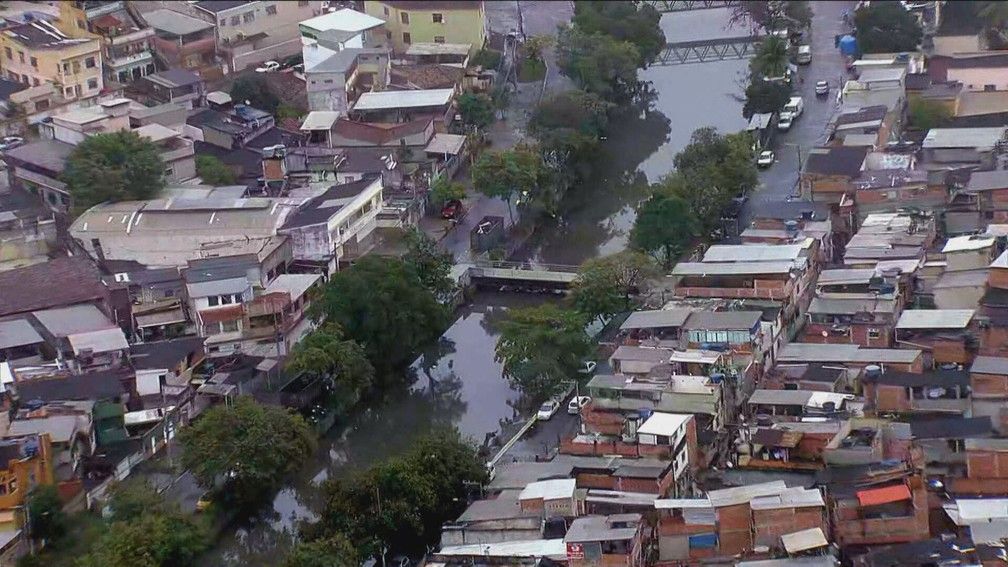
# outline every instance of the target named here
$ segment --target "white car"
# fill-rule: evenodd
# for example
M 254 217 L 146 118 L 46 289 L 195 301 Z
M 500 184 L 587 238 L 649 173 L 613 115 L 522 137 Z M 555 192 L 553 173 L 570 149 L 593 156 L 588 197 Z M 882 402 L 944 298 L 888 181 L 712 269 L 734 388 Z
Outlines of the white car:
M 587 375 L 593 373 L 597 367 L 597 363 L 594 361 L 588 360 L 582 362 L 580 368 L 578 369 L 578 373 Z
M 793 116 L 789 113 L 782 113 L 779 118 L 777 125 L 777 130 L 784 132 L 788 131 L 791 127 L 793 122 Z
M 760 153 L 758 157 L 757 162 L 758 167 L 764 168 L 769 167 L 773 164 L 775 160 L 775 156 L 773 150 L 765 150 Z
M 255 72 L 260 73 L 273 72 L 280 69 L 280 65 L 278 62 L 270 60 L 272 61 L 267 61 L 260 67 L 256 68 Z
M 539 409 L 536 415 L 537 419 L 545 421 L 551 419 L 556 414 L 560 407 L 560 402 L 551 399 L 543 404 Z
M 591 397 L 587 396 L 574 396 L 570 401 L 567 409 L 567 413 L 571 415 L 578 415 L 581 409 L 587 405 L 591 401 Z

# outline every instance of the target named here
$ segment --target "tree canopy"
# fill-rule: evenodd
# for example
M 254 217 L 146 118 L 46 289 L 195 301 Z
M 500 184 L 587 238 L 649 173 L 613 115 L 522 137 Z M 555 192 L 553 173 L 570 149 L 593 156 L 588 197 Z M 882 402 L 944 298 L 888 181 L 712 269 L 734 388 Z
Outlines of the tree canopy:
M 156 196 L 164 187 L 164 165 L 157 146 L 133 132 L 118 131 L 90 136 L 73 149 L 61 177 L 74 200 L 75 207 L 82 210 L 104 201 L 144 200 Z
M 359 553 L 347 538 L 338 534 L 326 538 L 307 542 L 299 542 L 291 551 L 282 563 L 282 567 L 359 567 L 360 563 Z
M 273 91 L 267 80 L 259 74 L 240 76 L 232 85 L 229 94 L 236 103 L 241 104 L 247 103 L 254 108 L 275 114 L 281 103 L 280 99 Z
M 333 478 L 323 483 L 323 508 L 317 522 L 305 527 L 304 533 L 309 540 L 323 539 L 340 534 L 356 544 L 362 555 L 381 553 L 382 544 L 388 548 L 388 555 L 423 552 L 426 546 L 438 542 L 444 522 L 454 520 L 467 506 L 467 484 L 485 482 L 486 471 L 475 447 L 464 441 L 455 430 L 437 430 L 414 441 L 407 451 L 351 476 Z
M 679 254 L 686 250 L 699 231 L 699 222 L 683 199 L 675 195 L 655 194 L 639 208 L 635 224 L 631 232 L 630 240 L 633 246 L 652 255 L 659 260 L 666 269 L 670 268 L 676 261 Z
M 916 18 L 898 2 L 874 2 L 869 5 L 858 9 L 855 14 L 856 35 L 858 48 L 863 53 L 915 52 L 922 38 L 922 30 Z
M 240 506 L 251 506 L 261 503 L 286 477 L 299 469 L 314 449 L 315 434 L 301 416 L 282 408 L 261 405 L 248 396 L 241 396 L 230 405 L 220 405 L 210 408 L 197 420 L 179 433 L 183 465 L 190 470 L 200 484 L 205 487 L 212 487 L 220 480 L 224 480 L 224 497 Z
M 606 317 L 631 309 L 633 303 L 631 298 L 645 280 L 655 274 L 653 261 L 647 256 L 630 250 L 588 260 L 580 268 L 572 289 L 572 300 L 576 309 L 590 319 Z
M 560 391 L 564 381 L 574 379 L 583 360 L 592 354 L 592 346 L 584 330 L 588 318 L 576 311 L 564 309 L 553 304 L 545 304 L 540 306 L 508 310 L 506 319 L 500 325 L 500 334 L 496 346 L 496 359 L 503 363 L 503 375 L 524 395 L 526 403 L 533 406 Z
M 484 94 L 464 93 L 459 97 L 458 102 L 459 113 L 463 123 L 467 126 L 479 129 L 485 128 L 494 122 L 495 114 L 495 108 L 494 103 L 490 96 Z
M 653 6 L 627 1 L 602 1 L 592 0 L 575 3 L 574 24 L 586 33 L 603 33 L 618 41 L 628 42 L 636 47 L 637 57 L 637 67 L 646 67 L 661 51 L 665 45 L 665 37 L 659 25 L 661 15 Z
M 370 255 L 359 260 L 349 268 L 334 275 L 311 307 L 315 319 L 337 324 L 349 338 L 361 345 L 380 376 L 388 376 L 390 371 L 403 368 L 411 363 L 421 348 L 435 340 L 448 325 L 448 314 L 446 309 L 426 286 L 413 266 L 400 259 Z
M 197 155 L 195 160 L 197 173 L 204 183 L 215 186 L 233 185 L 236 181 L 237 177 L 232 169 L 226 165 L 217 158 L 209 155 Z

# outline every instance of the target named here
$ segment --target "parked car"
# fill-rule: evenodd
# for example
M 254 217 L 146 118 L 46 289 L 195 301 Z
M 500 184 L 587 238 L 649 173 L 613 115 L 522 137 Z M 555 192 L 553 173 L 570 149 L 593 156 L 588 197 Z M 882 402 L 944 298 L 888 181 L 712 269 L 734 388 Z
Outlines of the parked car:
M 597 362 L 590 360 L 582 361 L 580 368 L 578 369 L 578 373 L 587 375 L 593 373 L 597 367 Z
M 757 162 L 758 167 L 763 168 L 770 167 L 774 163 L 775 159 L 775 153 L 771 150 L 765 150 L 760 153 L 758 157 Z
M 815 92 L 816 96 L 824 96 L 828 95 L 830 88 L 828 82 L 824 80 L 817 82 L 815 86 Z
M 462 201 L 455 199 L 453 199 L 446 202 L 442 209 L 441 213 L 442 219 L 456 219 L 460 217 L 462 212 Z
M 549 420 L 556 414 L 560 407 L 560 402 L 551 399 L 543 404 L 539 409 L 536 416 L 538 420 L 542 420 L 544 421 Z
M 23 138 L 14 136 L 3 137 L 0 141 L 0 151 L 4 151 L 12 149 L 20 146 L 24 144 L 25 142 Z
M 568 405 L 567 413 L 571 415 L 575 415 L 579 414 L 581 409 L 587 405 L 591 401 L 591 397 L 587 396 L 574 396 L 570 401 Z
M 784 132 L 788 131 L 791 127 L 793 122 L 793 117 L 790 113 L 782 112 L 779 118 L 777 125 L 777 130 Z
M 278 62 L 270 60 L 265 62 L 261 67 L 256 68 L 256 73 L 262 73 L 278 71 L 280 69 L 280 65 Z

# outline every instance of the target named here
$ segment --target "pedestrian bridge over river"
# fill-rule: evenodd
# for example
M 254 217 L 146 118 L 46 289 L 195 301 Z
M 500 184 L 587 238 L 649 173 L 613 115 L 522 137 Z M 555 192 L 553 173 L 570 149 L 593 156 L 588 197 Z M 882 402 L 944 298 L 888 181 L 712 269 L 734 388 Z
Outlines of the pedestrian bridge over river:
M 513 286 L 554 289 L 566 289 L 572 284 L 577 274 L 577 266 L 513 262 L 478 261 L 455 264 L 452 273 L 453 279 L 463 285 L 474 284 L 484 284 L 506 286 Z

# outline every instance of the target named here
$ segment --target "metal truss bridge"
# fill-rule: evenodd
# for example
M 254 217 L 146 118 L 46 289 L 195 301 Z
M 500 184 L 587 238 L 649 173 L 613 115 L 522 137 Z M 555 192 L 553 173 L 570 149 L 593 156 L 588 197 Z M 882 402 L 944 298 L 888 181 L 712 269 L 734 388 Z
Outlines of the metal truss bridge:
M 764 36 L 743 36 L 681 42 L 668 43 L 652 63 L 652 65 L 666 66 L 717 61 L 746 59 L 755 54 Z
M 707 9 L 731 7 L 739 3 L 737 0 L 645 0 L 640 3 L 650 5 L 660 12 L 677 12 Z

